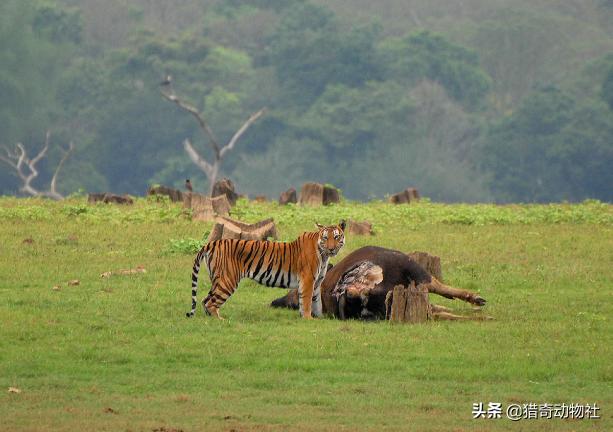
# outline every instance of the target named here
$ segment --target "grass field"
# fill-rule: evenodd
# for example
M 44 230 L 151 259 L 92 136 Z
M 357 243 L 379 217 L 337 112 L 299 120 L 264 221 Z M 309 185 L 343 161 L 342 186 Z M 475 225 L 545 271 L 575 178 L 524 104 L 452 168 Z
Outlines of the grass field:
M 186 431 L 323 431 L 384 430 L 453 431 L 528 430 L 551 431 L 613 430 L 613 352 L 612 348 L 613 206 L 595 202 L 541 206 L 440 205 L 426 202 L 409 206 L 346 203 L 321 209 L 280 208 L 275 204 L 239 203 L 234 215 L 251 222 L 270 215 L 278 221 L 282 241 L 292 239 L 301 231 L 313 229 L 314 220 L 328 224 L 342 218 L 368 219 L 374 223 L 375 237 L 348 237 L 342 255 L 370 243 L 407 251 L 422 250 L 441 256 L 444 280 L 452 285 L 477 291 L 489 301 L 485 311 L 496 320 L 484 322 L 436 322 L 412 326 L 323 319 L 303 322 L 296 312 L 268 308 L 270 301 L 286 292 L 245 282 L 222 309 L 223 323 L 204 316 L 200 307 L 195 319 L 184 318 L 189 307 L 192 252 L 211 225 L 189 221 L 178 206 L 139 199 L 133 207 L 89 206 L 79 197 L 59 203 L 28 199 L 0 198 L 0 430 L 14 431 Z M 472 419 L 472 405 L 479 402 L 519 403 L 597 403 L 601 419 L 547 420 Z M 142 264 L 147 272 L 101 278 L 103 272 L 134 268 Z M 433 301 L 466 313 L 471 306 L 433 297 Z M 79 285 L 66 284 L 78 278 Z

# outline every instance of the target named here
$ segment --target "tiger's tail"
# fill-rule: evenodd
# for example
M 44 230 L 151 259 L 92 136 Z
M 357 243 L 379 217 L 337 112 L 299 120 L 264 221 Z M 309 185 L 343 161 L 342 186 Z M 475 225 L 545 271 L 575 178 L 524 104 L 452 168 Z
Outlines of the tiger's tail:
M 192 287 L 191 292 L 192 296 L 191 303 L 191 308 L 190 312 L 187 312 L 186 315 L 189 318 L 194 316 L 196 310 L 197 304 L 197 297 L 198 279 L 199 275 L 200 267 L 202 260 L 207 254 L 207 244 L 201 248 L 201 249 L 197 255 L 194 262 L 192 273 Z

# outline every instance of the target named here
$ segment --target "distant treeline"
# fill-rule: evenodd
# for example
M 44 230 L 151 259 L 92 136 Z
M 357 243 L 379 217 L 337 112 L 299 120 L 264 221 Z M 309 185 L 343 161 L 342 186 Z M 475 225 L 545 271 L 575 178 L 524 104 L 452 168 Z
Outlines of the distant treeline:
M 194 119 L 160 96 L 160 81 L 171 74 L 174 90 L 203 112 L 219 141 L 225 143 L 252 112 L 267 106 L 267 114 L 250 128 L 224 162 L 222 175 L 232 178 L 241 193 L 277 197 L 282 190 L 310 181 L 335 184 L 349 199 L 378 199 L 412 185 L 436 201 L 542 202 L 593 198 L 613 202 L 613 2 L 602 0 L 567 1 L 537 0 L 393 1 L 380 8 L 373 1 L 234 0 L 218 1 L 76 0 L 3 0 L 0 4 L 0 144 L 11 148 L 21 141 L 31 154 L 42 147 L 46 131 L 51 130 L 51 145 L 37 181 L 47 184 L 62 154 L 61 146 L 72 140 L 76 146 L 58 178 L 58 188 L 66 194 L 78 190 L 144 194 L 149 184 L 158 183 L 181 188 L 186 178 L 191 178 L 197 191 L 207 191 L 206 178 L 183 152 L 182 141 L 188 137 L 204 156 L 211 150 Z M 0 162 L 0 194 L 17 194 L 21 183 L 8 166 Z

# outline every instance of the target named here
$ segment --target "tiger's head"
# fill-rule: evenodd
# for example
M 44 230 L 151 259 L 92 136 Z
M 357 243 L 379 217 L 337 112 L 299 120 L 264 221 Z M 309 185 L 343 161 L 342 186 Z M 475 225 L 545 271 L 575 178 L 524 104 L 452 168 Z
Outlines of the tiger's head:
M 335 256 L 343 246 L 345 242 L 344 232 L 346 225 L 345 221 L 341 220 L 338 225 L 326 226 L 316 223 L 316 225 L 319 231 L 318 242 L 318 247 L 321 254 L 327 256 Z

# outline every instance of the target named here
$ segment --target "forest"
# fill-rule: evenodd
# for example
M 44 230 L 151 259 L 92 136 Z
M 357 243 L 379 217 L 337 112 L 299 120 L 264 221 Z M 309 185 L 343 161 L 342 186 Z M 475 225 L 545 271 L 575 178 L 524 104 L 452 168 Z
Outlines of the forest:
M 49 151 L 39 163 L 35 185 L 46 188 L 70 141 L 75 145 L 57 180 L 61 194 L 107 191 L 143 195 L 151 183 L 179 187 L 190 177 L 197 191 L 208 191 L 207 179 L 187 155 L 181 143 L 188 138 L 204 157 L 212 150 L 194 119 L 162 97 L 160 82 L 170 74 L 175 92 L 203 113 L 219 141 L 226 143 L 251 114 L 265 107 L 267 112 L 248 129 L 224 160 L 220 175 L 232 178 L 240 193 L 277 198 L 280 192 L 308 181 L 334 184 L 350 200 L 375 200 L 412 186 L 435 202 L 573 202 L 591 199 L 613 202 L 613 0 L 388 0 L 377 2 L 358 0 L 3 0 L 0 4 L 0 150 L 5 157 L 20 142 L 31 157 L 42 148 L 49 130 Z M 23 195 L 21 180 L 8 164 L 0 162 L 0 195 Z

